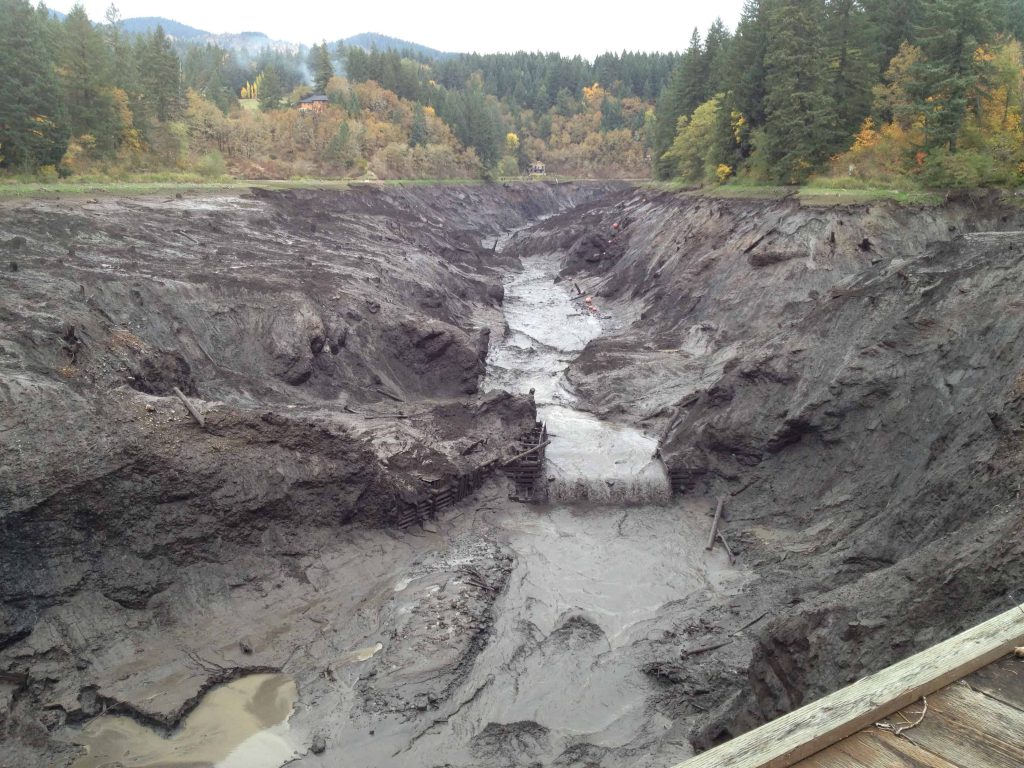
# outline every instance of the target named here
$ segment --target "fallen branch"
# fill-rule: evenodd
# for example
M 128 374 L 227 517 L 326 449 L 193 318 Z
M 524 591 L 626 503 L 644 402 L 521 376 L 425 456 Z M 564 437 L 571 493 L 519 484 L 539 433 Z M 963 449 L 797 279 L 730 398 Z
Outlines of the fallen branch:
M 195 652 L 191 650 L 186 650 L 186 658 L 196 667 L 203 672 L 209 675 L 222 675 L 231 671 L 229 668 L 216 663 L 200 656 Z
M 766 616 L 768 612 L 766 611 L 754 619 L 748 622 L 734 632 L 733 633 L 734 637 L 745 630 L 757 623 Z
M 692 650 L 684 650 L 679 653 L 683 657 L 697 655 L 721 648 L 732 643 L 733 639 L 728 639 L 728 640 L 714 644 L 699 647 Z
M 177 386 L 173 388 L 174 393 L 181 401 L 187 410 L 199 425 L 200 427 L 205 429 L 205 419 L 202 414 L 197 411 L 185 395 Z

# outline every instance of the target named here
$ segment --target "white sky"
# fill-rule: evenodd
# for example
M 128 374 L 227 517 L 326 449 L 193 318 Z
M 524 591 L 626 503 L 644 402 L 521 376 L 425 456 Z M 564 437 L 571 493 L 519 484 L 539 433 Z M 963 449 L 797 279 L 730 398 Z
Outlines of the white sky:
M 516 0 L 508 3 L 455 0 L 347 0 L 288 0 L 284 2 L 230 2 L 203 0 L 114 0 L 123 17 L 161 16 L 213 33 L 260 31 L 274 39 L 302 43 L 332 41 L 363 32 L 377 32 L 447 51 L 468 52 L 552 51 L 589 58 L 606 51 L 678 51 L 685 48 L 695 25 L 703 34 L 718 15 L 732 31 L 740 17 L 743 0 L 700 2 L 689 0 L 593 0 L 589 2 L 549 0 Z M 102 21 L 110 0 L 85 0 L 83 4 L 92 21 Z M 67 13 L 74 4 L 73 0 L 52 0 L 46 4 L 55 10 Z

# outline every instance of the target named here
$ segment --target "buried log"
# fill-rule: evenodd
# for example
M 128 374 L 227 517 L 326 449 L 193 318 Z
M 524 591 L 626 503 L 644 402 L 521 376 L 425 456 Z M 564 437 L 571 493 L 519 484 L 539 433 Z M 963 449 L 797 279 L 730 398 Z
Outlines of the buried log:
M 187 410 L 199 425 L 200 427 L 205 429 L 205 417 L 195 408 L 184 394 L 177 386 L 173 388 L 174 393 L 181 401 Z
M 713 523 L 706 548 L 709 552 L 713 549 L 716 538 L 725 500 L 725 496 L 720 496 L 718 500 Z
M 504 462 L 501 466 L 506 467 L 535 452 L 545 447 L 550 444 L 551 440 L 546 440 L 534 446 L 523 452 Z

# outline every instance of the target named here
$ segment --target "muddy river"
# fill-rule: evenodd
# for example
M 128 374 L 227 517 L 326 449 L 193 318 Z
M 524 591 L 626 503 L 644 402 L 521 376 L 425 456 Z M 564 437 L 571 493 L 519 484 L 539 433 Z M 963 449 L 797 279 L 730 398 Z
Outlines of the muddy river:
M 599 305 L 584 302 L 587 297 L 572 296 L 561 283 L 555 282 L 559 267 L 557 254 L 527 258 L 521 272 L 510 276 L 505 285 L 504 315 L 510 332 L 490 348 L 484 389 L 504 389 L 524 395 L 533 389 L 538 407 L 538 417 L 547 424 L 552 443 L 546 451 L 552 500 L 621 504 L 666 503 L 672 495 L 663 464 L 654 458 L 657 440 L 629 427 L 606 422 L 576 408 L 576 399 L 565 376 L 567 367 L 591 340 L 601 335 L 607 326 L 617 325 L 616 318 L 603 314 Z

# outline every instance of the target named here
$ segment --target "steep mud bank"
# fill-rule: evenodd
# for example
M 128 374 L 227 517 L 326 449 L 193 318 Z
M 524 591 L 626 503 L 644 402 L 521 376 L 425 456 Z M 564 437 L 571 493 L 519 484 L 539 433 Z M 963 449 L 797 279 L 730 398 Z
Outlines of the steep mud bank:
M 124 664 L 148 633 L 186 623 L 189 609 L 204 610 L 210 596 L 285 572 L 307 578 L 309 552 L 320 550 L 344 522 L 386 526 L 400 500 L 417 497 L 430 482 L 483 464 L 502 454 L 509 440 L 532 426 L 535 406 L 524 398 L 478 392 L 490 333 L 503 331 L 501 274 L 515 260 L 484 244 L 508 231 L 608 192 L 608 185 L 496 185 L 434 188 L 363 188 L 341 193 L 302 191 L 205 198 L 6 203 L 0 219 L 0 248 L 4 253 L 0 317 L 0 650 L 4 655 L 0 714 L 4 733 L 38 759 L 49 730 L 114 706 L 144 721 L 172 726 L 208 686 L 249 667 L 256 671 L 275 664 L 237 661 L 180 675 L 181 648 L 127 670 Z M 205 414 L 205 429 L 194 423 L 172 393 L 176 386 Z M 117 644 L 124 614 L 137 616 L 133 641 Z M 155 700 L 141 693 L 155 686 L 167 691 Z
M 809 209 L 794 202 L 742 202 L 625 192 L 618 198 L 543 224 L 521 245 L 523 252 L 545 252 L 552 237 L 571 254 L 564 272 L 607 305 L 637 309 L 637 321 L 618 333 L 595 339 L 571 366 L 567 377 L 587 406 L 606 416 L 644 425 L 662 435 L 662 452 L 679 492 L 729 495 L 726 533 L 760 574 L 760 598 L 768 612 L 749 661 L 737 660 L 732 646 L 708 655 L 748 669 L 742 677 L 718 682 L 708 714 L 695 716 L 690 735 L 701 747 L 751 727 L 1007 608 L 1024 575 L 1024 512 L 1019 501 L 1024 398 L 1024 318 L 1019 288 L 1024 277 L 1024 218 L 1018 205 L 989 197 L 956 199 L 938 208 L 901 208 L 892 204 Z M 668 653 L 648 670 L 665 683 L 664 712 L 674 717 L 690 713 L 688 695 L 709 681 L 676 653 Z

